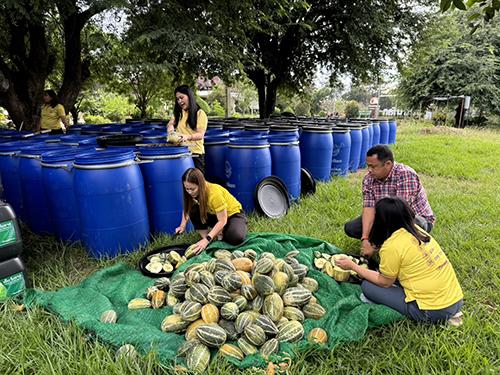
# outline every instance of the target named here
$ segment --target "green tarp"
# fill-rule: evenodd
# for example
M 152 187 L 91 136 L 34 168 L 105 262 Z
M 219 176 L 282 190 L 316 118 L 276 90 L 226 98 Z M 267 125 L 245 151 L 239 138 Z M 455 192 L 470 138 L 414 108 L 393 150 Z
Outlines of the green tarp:
M 184 342 L 184 336 L 179 334 L 165 333 L 160 330 L 161 321 L 171 313 L 171 308 L 154 309 L 128 310 L 127 305 L 130 300 L 137 297 L 144 297 L 147 287 L 153 284 L 154 280 L 144 276 L 138 271 L 122 264 L 118 264 L 97 272 L 78 285 L 51 292 L 46 292 L 32 289 L 27 292 L 25 302 L 28 306 L 35 304 L 43 307 L 57 314 L 65 321 L 73 320 L 84 329 L 94 333 L 102 341 L 116 347 L 126 344 L 132 344 L 143 354 L 155 350 L 160 361 L 165 364 L 173 364 L 178 346 Z M 307 275 L 319 281 L 319 291 L 315 293 L 319 303 L 327 310 L 327 314 L 319 321 L 308 319 L 304 322 L 306 337 L 310 330 L 316 327 L 321 327 L 327 331 L 329 339 L 325 349 L 331 349 L 343 342 L 360 340 L 369 328 L 391 323 L 402 318 L 400 314 L 386 306 L 362 303 L 359 298 L 361 291 L 359 286 L 347 283 L 339 283 L 313 268 L 314 251 L 330 253 L 340 253 L 340 249 L 323 241 L 307 237 L 267 233 L 254 233 L 249 235 L 247 241 L 237 248 L 244 250 L 251 248 L 260 253 L 266 251 L 271 252 L 281 258 L 289 251 L 296 249 L 300 250 L 299 261 L 311 268 Z M 180 270 L 191 264 L 208 260 L 216 249 L 235 249 L 222 242 L 214 242 L 208 251 L 190 260 Z M 237 366 L 241 368 L 266 365 L 259 355 L 247 357 L 244 361 L 230 360 Z M 98 321 L 103 311 L 114 309 L 118 316 L 117 324 L 106 324 Z M 293 349 L 301 350 L 310 347 L 305 339 L 296 344 L 282 344 L 280 350 L 293 355 Z

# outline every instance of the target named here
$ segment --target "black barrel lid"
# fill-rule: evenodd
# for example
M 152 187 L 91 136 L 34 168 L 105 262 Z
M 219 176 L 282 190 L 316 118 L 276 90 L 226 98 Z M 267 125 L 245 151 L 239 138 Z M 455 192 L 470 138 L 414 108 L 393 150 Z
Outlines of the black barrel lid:
M 281 218 L 287 214 L 290 204 L 290 198 L 287 189 L 282 180 L 275 176 L 270 176 L 261 180 L 255 189 L 254 196 L 256 210 L 260 213 L 270 218 L 275 219 Z
M 301 196 L 311 195 L 315 194 L 316 190 L 316 183 L 314 178 L 308 170 L 304 168 L 301 168 Z

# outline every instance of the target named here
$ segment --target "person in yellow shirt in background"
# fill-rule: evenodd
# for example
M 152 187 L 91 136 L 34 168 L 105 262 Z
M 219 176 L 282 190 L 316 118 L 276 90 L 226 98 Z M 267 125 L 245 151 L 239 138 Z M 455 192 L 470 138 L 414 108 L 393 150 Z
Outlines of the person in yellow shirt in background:
M 174 90 L 175 95 L 174 114 L 167 126 L 167 133 L 171 133 L 175 130 L 181 137 L 179 144 L 185 143 L 189 148 L 193 156 L 193 160 L 196 167 L 204 173 L 205 163 L 204 156 L 205 152 L 204 147 L 204 136 L 207 128 L 208 120 L 206 113 L 197 105 L 193 91 L 186 85 L 181 85 Z
M 54 90 L 44 90 L 43 100 L 44 104 L 43 104 L 41 109 L 40 130 L 50 130 L 52 134 L 57 134 L 66 133 L 66 129 L 68 128 L 68 123 L 65 112 L 64 108 L 59 102 L 57 95 Z
M 195 168 L 190 168 L 184 174 L 182 178 L 183 184 L 183 213 L 180 226 L 176 228 L 176 234 L 183 233 L 190 219 L 195 229 L 201 235 L 202 239 L 196 243 L 197 246 L 196 253 L 203 251 L 216 236 L 220 239 L 232 245 L 237 246 L 243 242 L 247 233 L 247 219 L 240 204 L 235 197 L 230 194 L 226 189 L 219 185 L 207 182 L 199 169 Z
M 380 261 L 379 272 L 363 268 L 348 258 L 339 259 L 334 263 L 344 269 L 353 270 L 364 279 L 361 286 L 363 292 L 362 299 L 388 306 L 416 321 L 436 323 L 448 321 L 451 325 L 460 325 L 462 321 L 462 314 L 460 310 L 463 304 L 463 293 L 451 264 L 439 245 L 429 234 L 415 224 L 415 214 L 404 200 L 394 197 L 387 197 L 379 200 L 375 206 L 375 221 L 370 233 L 370 242 L 376 246 L 380 247 Z

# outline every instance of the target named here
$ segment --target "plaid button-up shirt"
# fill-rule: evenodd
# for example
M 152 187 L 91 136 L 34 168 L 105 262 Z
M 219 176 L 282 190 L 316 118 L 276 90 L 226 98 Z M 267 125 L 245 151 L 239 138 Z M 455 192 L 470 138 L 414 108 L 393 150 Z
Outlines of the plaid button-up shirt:
M 395 196 L 405 200 L 410 206 L 414 210 L 415 214 L 421 216 L 433 224 L 435 221 L 435 217 L 428 201 L 425 190 L 421 184 L 417 173 L 411 168 L 400 163 L 394 163 L 393 168 L 385 180 L 381 181 L 372 177 L 367 173 L 364 178 L 362 187 L 363 199 L 363 207 L 374 207 L 377 201 L 382 198 L 390 196 Z

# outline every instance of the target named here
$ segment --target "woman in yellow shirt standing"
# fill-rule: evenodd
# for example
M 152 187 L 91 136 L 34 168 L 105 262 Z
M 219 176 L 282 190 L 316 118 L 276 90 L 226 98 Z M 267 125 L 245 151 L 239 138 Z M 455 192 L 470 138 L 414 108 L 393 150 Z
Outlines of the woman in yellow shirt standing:
M 193 91 L 186 85 L 181 85 L 174 90 L 175 96 L 174 115 L 169 122 L 167 126 L 167 134 L 175 130 L 181 137 L 179 143 L 186 143 L 188 146 L 193 156 L 193 160 L 196 168 L 200 169 L 204 173 L 205 162 L 204 157 L 205 152 L 204 147 L 204 137 L 207 127 L 208 120 L 205 112 L 197 105 Z
M 52 134 L 58 134 L 65 133 L 68 126 L 68 122 L 66 116 L 64 108 L 59 102 L 56 94 L 54 90 L 44 90 L 43 100 L 44 104 L 42 105 L 41 114 L 40 126 L 40 130 L 50 130 Z
M 235 246 L 241 244 L 245 239 L 247 232 L 247 220 L 241 205 L 226 189 L 219 185 L 207 182 L 199 169 L 195 168 L 190 168 L 184 174 L 182 178 L 184 190 L 183 191 L 183 213 L 180 226 L 176 228 L 176 234 L 184 233 L 189 219 L 202 238 L 197 244 L 196 254 L 203 251 L 213 239 L 217 236 L 224 241 Z
M 345 258 L 336 261 L 337 265 L 345 269 L 353 270 L 365 279 L 361 285 L 364 297 L 373 302 L 386 305 L 415 320 L 435 323 L 447 321 L 454 325 L 460 325 L 462 314 L 460 310 L 463 304 L 463 293 L 455 274 L 454 269 L 439 245 L 432 237 L 415 224 L 415 215 L 406 202 L 396 197 L 389 197 L 378 200 L 375 207 L 375 220 L 370 235 L 370 242 L 380 248 L 380 263 L 379 272 L 366 269 Z

